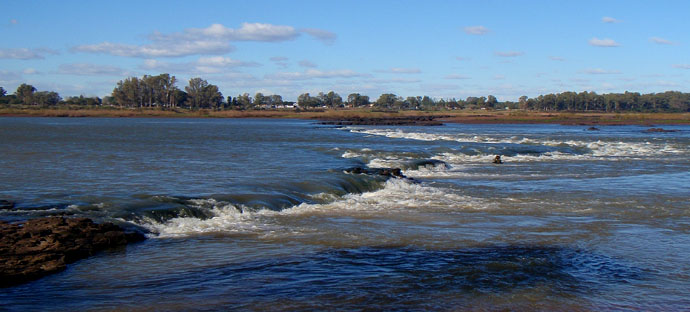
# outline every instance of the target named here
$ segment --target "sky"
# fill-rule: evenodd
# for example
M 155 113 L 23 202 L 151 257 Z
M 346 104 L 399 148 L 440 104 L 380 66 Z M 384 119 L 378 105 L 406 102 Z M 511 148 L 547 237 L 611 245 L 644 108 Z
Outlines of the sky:
M 110 94 L 118 81 L 129 77 L 167 73 L 176 76 L 182 90 L 190 78 L 200 77 L 217 86 L 226 97 L 246 93 L 281 94 L 285 100 L 295 100 L 299 94 L 334 91 L 345 97 L 354 92 L 376 98 L 383 93 L 392 93 L 403 97 L 427 95 L 439 99 L 494 95 L 500 100 L 516 101 L 520 97 L 568 91 L 594 91 L 598 93 L 690 91 L 690 1 L 288 1 L 125 1 L 17 1 L 0 0 L 0 86 L 13 93 L 20 83 L 30 83 L 40 91 L 57 91 L 62 97 L 83 95 L 103 97 Z

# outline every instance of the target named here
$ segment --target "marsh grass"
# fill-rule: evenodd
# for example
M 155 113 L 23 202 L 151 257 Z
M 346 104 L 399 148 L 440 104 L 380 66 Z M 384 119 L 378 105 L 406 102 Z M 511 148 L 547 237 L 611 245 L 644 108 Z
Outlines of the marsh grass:
M 537 112 L 517 110 L 503 111 L 470 110 L 450 111 L 402 111 L 398 112 L 376 111 L 369 109 L 352 109 L 309 111 L 283 110 L 233 110 L 219 111 L 203 109 L 197 110 L 191 110 L 178 108 L 166 110 L 159 109 L 103 108 L 55 108 L 14 107 L 10 108 L 0 108 L 0 116 L 59 117 L 162 118 L 284 118 L 307 119 L 370 118 L 395 117 L 435 116 L 446 122 L 473 123 L 551 123 L 593 125 L 618 124 L 638 124 L 642 125 L 663 124 L 690 124 L 690 113 L 614 113 L 592 112 Z

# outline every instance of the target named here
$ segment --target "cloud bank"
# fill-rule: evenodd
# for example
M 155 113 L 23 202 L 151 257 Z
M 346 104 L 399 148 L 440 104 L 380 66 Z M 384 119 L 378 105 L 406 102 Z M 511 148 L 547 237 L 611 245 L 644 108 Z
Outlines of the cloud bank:
M 243 23 L 239 29 L 229 28 L 221 24 L 213 24 L 205 28 L 189 28 L 181 32 L 166 34 L 155 32 L 149 35 L 148 40 L 152 43 L 141 45 L 134 45 L 106 42 L 96 44 L 75 46 L 70 50 L 77 52 L 108 54 L 118 56 L 147 58 L 160 57 L 180 57 L 194 55 L 220 55 L 232 52 L 235 48 L 229 43 L 240 41 L 271 42 L 278 42 L 294 40 L 303 33 L 307 34 L 327 44 L 333 43 L 336 38 L 336 34 L 323 30 L 311 28 L 297 30 L 291 26 L 266 24 L 262 23 Z
M 52 49 L 42 48 L 28 49 L 30 48 L 5 48 L 7 49 L 0 48 L 0 59 L 16 59 L 23 60 L 40 59 L 44 59 L 48 55 L 55 55 L 59 54 L 58 51 Z

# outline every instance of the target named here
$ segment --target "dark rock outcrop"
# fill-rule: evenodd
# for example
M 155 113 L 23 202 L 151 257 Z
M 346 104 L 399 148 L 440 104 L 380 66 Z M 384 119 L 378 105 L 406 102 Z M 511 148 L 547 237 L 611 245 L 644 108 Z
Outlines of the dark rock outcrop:
M 675 132 L 679 132 L 679 130 L 669 130 L 661 128 L 649 128 L 651 129 L 644 130 L 641 132 L 648 133 L 666 133 Z
M 405 116 L 403 117 L 355 117 L 331 119 L 322 119 L 321 124 L 330 125 L 346 126 L 351 125 L 374 125 L 397 126 L 439 126 L 444 124 L 436 119 L 445 116 Z
M 15 207 L 15 203 L 10 201 L 4 200 L 0 200 L 0 210 L 11 210 Z
M 496 164 L 503 164 L 503 162 L 500 155 L 496 155 L 493 160 L 493 163 Z
M 7 287 L 37 279 L 46 275 L 64 270 L 66 265 L 90 256 L 102 250 L 125 245 L 129 243 L 146 239 L 141 233 L 127 233 L 120 227 L 111 223 L 97 224 L 87 218 L 46 217 L 27 221 L 22 224 L 10 223 L 0 221 L 0 287 Z
M 590 127 L 586 130 L 591 131 L 599 131 L 600 129 L 596 127 L 592 127 L 594 126 Z
M 350 168 L 345 170 L 346 173 L 359 174 L 377 175 L 382 176 L 389 178 L 408 178 L 402 174 L 402 170 L 399 168 L 369 168 L 356 167 Z

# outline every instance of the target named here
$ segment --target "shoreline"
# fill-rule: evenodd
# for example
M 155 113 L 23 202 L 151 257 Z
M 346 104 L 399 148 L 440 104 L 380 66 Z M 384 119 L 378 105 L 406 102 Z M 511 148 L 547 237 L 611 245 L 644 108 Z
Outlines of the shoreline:
M 324 122 L 345 121 L 356 119 L 381 120 L 399 120 L 428 118 L 441 123 L 492 124 L 554 124 L 592 126 L 621 125 L 641 125 L 645 126 L 662 125 L 690 125 L 690 113 L 615 113 L 593 112 L 558 112 L 508 111 L 413 111 L 387 112 L 357 109 L 310 111 L 281 110 L 223 111 L 202 110 L 190 111 L 181 109 L 171 110 L 147 109 L 26 109 L 0 108 L 0 117 L 61 117 L 82 118 L 86 117 L 97 118 L 263 118 L 319 120 Z

